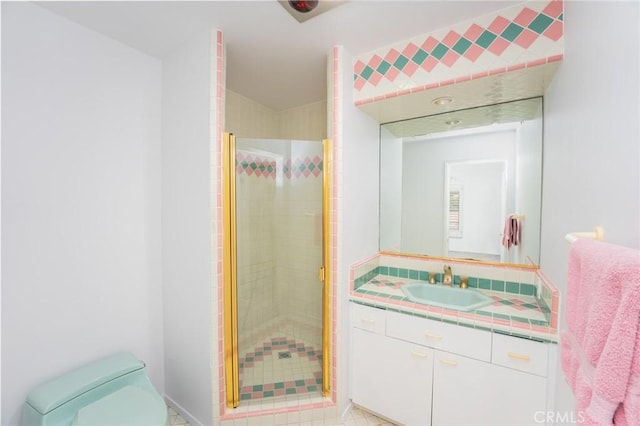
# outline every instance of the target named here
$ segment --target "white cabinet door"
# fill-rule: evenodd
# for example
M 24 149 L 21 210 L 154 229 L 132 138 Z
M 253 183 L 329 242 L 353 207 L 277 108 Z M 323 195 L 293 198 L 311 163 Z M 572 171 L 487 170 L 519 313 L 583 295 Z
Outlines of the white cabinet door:
M 431 410 L 433 350 L 428 348 L 358 329 L 352 328 L 352 335 L 352 374 L 352 401 L 359 405 L 401 424 L 412 426 L 430 425 Z
M 489 426 L 506 425 L 510 426 L 539 425 L 540 415 L 535 412 L 545 412 L 546 390 L 546 378 L 444 352 L 434 351 L 433 401 L 432 424 L 436 426 L 453 425 L 476 426 Z

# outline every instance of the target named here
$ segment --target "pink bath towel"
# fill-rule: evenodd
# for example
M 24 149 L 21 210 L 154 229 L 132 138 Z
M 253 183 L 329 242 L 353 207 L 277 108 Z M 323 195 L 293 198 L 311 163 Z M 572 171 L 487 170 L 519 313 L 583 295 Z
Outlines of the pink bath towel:
M 640 391 L 640 312 L 640 251 L 588 239 L 580 239 L 572 244 L 569 255 L 569 269 L 566 302 L 566 318 L 567 328 L 561 338 L 561 360 L 565 377 L 575 396 L 576 415 L 584 424 L 607 425 L 615 424 L 640 425 L 639 399 Z
M 516 215 L 511 215 L 505 220 L 505 224 L 503 232 L 502 245 L 508 249 L 510 249 L 512 245 L 519 245 L 521 237 L 521 225 L 520 220 Z

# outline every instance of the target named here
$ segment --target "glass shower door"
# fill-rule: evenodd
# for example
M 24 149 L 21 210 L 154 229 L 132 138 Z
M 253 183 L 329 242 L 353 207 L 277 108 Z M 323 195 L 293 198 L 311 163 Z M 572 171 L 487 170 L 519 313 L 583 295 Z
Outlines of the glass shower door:
M 279 398 L 293 400 L 323 395 L 323 283 L 319 280 L 318 271 L 323 264 L 323 196 L 324 178 L 323 143 L 319 141 L 298 141 L 236 138 L 234 151 L 235 209 L 235 317 L 237 333 L 237 357 L 238 397 L 240 405 L 258 404 L 265 398 Z

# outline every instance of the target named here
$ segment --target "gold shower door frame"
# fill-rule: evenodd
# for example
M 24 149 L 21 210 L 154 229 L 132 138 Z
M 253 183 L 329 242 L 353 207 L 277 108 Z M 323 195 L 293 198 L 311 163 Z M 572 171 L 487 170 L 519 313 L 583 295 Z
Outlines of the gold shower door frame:
M 227 407 L 234 408 L 239 405 L 239 370 L 238 347 L 237 302 L 237 280 L 236 201 L 235 151 L 236 147 L 236 137 L 231 133 L 224 133 L 222 151 L 223 193 L 223 309 L 225 391 Z M 322 239 L 322 263 L 319 267 L 318 276 L 323 285 L 322 294 L 322 396 L 327 397 L 330 391 L 330 377 L 331 359 L 330 344 L 331 340 L 330 301 L 331 278 L 330 259 L 330 173 L 332 166 L 330 140 L 326 139 L 323 142 Z

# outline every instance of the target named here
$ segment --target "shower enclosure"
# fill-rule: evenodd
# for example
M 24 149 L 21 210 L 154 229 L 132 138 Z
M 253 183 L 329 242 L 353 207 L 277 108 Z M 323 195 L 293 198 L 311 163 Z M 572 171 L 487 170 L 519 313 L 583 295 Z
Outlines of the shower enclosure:
M 225 221 L 226 239 L 224 307 L 225 341 L 225 375 L 228 406 L 257 404 L 265 398 L 299 399 L 325 395 L 328 391 L 328 329 L 326 279 L 328 270 L 325 266 L 328 247 L 325 236 L 328 231 L 325 221 L 328 198 L 325 190 L 327 141 L 302 141 L 235 138 L 229 133 L 225 139 L 224 160 L 226 164 Z

